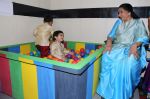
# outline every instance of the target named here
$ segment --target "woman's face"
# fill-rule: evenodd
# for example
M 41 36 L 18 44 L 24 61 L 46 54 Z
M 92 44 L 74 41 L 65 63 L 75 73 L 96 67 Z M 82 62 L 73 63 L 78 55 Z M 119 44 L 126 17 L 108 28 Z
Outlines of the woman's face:
M 58 42 L 60 42 L 64 41 L 64 34 L 63 33 L 59 33 L 57 37 L 55 37 Z
M 121 20 L 126 21 L 130 18 L 128 17 L 131 17 L 131 13 L 126 10 L 122 8 L 119 8 L 118 11 L 118 16 Z

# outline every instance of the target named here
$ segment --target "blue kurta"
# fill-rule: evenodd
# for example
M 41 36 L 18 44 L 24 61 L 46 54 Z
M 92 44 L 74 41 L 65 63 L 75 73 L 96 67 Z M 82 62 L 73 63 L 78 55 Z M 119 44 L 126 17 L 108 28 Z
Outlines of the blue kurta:
M 144 44 L 148 42 L 148 37 L 146 29 L 143 22 L 139 19 L 132 19 L 126 22 L 127 23 L 122 22 L 119 18 L 119 20 L 117 20 L 112 30 L 109 34 L 108 37 L 112 38 L 113 39 L 113 43 L 111 52 L 110 53 L 106 52 L 103 54 L 102 59 L 101 65 L 100 80 L 97 90 L 97 93 L 106 99 L 129 99 L 132 95 L 132 93 L 139 82 L 140 80 L 140 75 L 141 71 L 144 67 L 146 64 L 146 52 L 143 46 Z M 129 57 L 130 47 L 137 42 L 142 42 L 142 46 L 138 48 L 139 56 L 141 57 L 136 58 L 132 53 Z

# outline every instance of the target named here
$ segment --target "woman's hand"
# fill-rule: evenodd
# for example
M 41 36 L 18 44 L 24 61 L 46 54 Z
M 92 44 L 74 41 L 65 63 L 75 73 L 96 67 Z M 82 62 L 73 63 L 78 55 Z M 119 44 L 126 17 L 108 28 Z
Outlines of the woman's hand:
M 108 51 L 110 54 L 111 48 L 112 50 L 112 45 L 106 45 L 106 46 L 103 52 L 104 53 Z
M 137 59 L 139 56 L 137 49 L 137 44 L 135 44 L 131 46 L 129 55 L 129 57 L 132 53 Z
M 112 48 L 112 39 L 111 38 L 107 38 L 107 42 L 105 48 L 103 52 L 104 53 L 108 51 L 110 54 L 110 52 Z

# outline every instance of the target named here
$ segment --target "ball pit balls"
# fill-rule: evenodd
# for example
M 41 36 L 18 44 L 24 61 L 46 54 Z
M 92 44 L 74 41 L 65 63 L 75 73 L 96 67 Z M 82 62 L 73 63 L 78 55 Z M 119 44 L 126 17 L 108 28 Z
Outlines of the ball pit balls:
M 69 59 L 65 59 L 65 62 L 69 62 Z
M 77 64 L 78 62 L 73 60 L 72 63 L 73 64 Z
M 61 61 L 59 62 L 64 62 L 64 61 L 55 57 L 51 55 L 48 55 L 47 58 L 52 60 Z
M 91 54 L 95 52 L 95 50 L 86 49 L 82 48 L 81 48 L 77 50 L 71 49 L 66 49 L 70 52 L 64 57 L 66 58 L 65 61 L 62 60 L 55 57 L 50 54 L 46 57 L 43 58 L 45 58 L 57 61 L 71 63 L 72 64 L 76 64 L 80 61 L 81 61 L 85 58 Z M 28 52 L 26 55 L 34 56 L 39 57 L 40 55 L 40 51 L 36 50 L 37 51 Z M 97 45 L 97 48 L 101 48 L 102 46 L 103 45 L 99 45 L 98 47 Z
M 84 52 L 80 52 L 80 56 L 83 57 L 84 57 L 85 53 Z
M 47 58 L 52 59 L 52 55 L 48 55 Z
M 80 59 L 82 57 L 79 55 L 76 57 Z
M 30 52 L 30 56 L 34 56 L 34 53 L 32 52 Z
M 76 57 L 72 58 L 76 61 L 78 61 L 80 59 Z
M 92 50 L 91 49 L 90 54 L 92 54 L 96 51 L 94 50 Z
M 83 52 L 81 53 L 85 52 L 84 48 L 82 48 L 80 49 L 80 53 Z
M 27 55 L 39 57 L 40 56 L 40 52 L 38 51 L 33 51 L 25 54 Z
M 80 51 L 78 50 L 75 51 L 76 54 L 80 54 Z
M 72 49 L 69 51 L 74 52 L 76 52 Z
M 37 50 L 36 52 L 40 57 L 40 51 Z
M 33 51 L 34 55 L 36 54 L 36 51 Z
M 70 59 L 71 59 L 72 55 L 71 54 L 67 54 L 66 57 Z
M 86 54 L 89 54 L 91 52 L 89 51 L 91 50 L 87 49 L 85 50 Z
M 82 57 L 85 58 L 89 55 L 87 54 L 86 54 Z
M 76 57 L 80 56 L 78 55 L 80 54 L 75 54 Z
M 73 59 L 77 56 L 74 55 L 72 55 L 72 59 Z
M 73 59 L 69 59 L 69 63 L 72 63 L 73 61 Z
M 81 61 L 85 59 L 83 58 L 81 58 Z

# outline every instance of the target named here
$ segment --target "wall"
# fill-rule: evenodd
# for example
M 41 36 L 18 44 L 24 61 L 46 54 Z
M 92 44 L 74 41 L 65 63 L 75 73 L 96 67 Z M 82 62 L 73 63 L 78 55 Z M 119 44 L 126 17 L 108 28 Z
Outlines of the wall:
M 15 44 L 28 42 L 33 41 L 34 41 L 34 38 L 32 33 L 34 28 L 39 24 L 41 24 L 43 22 L 43 18 L 37 17 L 33 17 L 17 15 L 12 15 L 14 16 L 0 16 L 0 28 L 1 26 L 0 33 L 0 46 L 9 45 Z M 43 8 L 49 9 L 50 7 L 50 0 L 12 0 L 13 2 L 18 3 L 19 3 L 32 6 Z
M 102 18 L 104 19 L 96 18 L 82 18 L 76 19 L 78 18 L 74 19 L 74 18 L 72 19 L 55 19 L 54 23 L 55 23 L 54 25 L 55 29 L 59 29 L 64 31 L 65 35 L 65 39 L 71 41 L 79 41 L 96 42 L 104 42 L 102 41 L 106 40 L 106 34 L 111 30 L 109 29 L 113 23 L 114 19 L 110 19 Z M 106 20 L 108 21 L 109 19 L 109 22 L 106 22 Z M 107 24 L 104 24 L 105 23 Z
M 88 18 L 82 19 L 84 18 L 81 18 L 77 19 L 55 19 L 54 21 L 55 25 L 54 23 L 54 29 L 56 29 L 63 30 L 65 34 L 65 40 L 74 41 L 79 41 L 92 42 L 103 43 L 103 41 L 105 41 L 107 37 L 107 35 L 110 31 L 112 27 L 112 26 L 116 20 L 116 18 Z M 142 19 L 146 25 L 147 25 L 147 19 Z M 146 27 L 147 29 L 147 26 Z
M 104 8 L 109 7 L 118 7 L 120 4 L 125 3 L 130 3 L 134 6 L 150 6 L 150 4 L 149 0 L 51 0 L 50 6 L 52 10 L 61 9 L 68 9 L 83 8 L 95 8 L 106 7 Z
M 42 22 L 41 18 L 31 17 L 23 16 L 19 16 L 15 15 L 13 16 L 0 16 L 0 25 L 1 29 L 0 30 L 0 46 L 7 45 L 17 44 L 22 43 L 34 41 L 32 40 L 34 39 L 33 36 L 32 32 L 33 30 L 37 25 L 38 24 Z
M 55 19 L 54 22 L 54 28 L 57 29 L 63 30 L 65 34 L 65 38 L 66 40 L 81 41 L 94 42 L 98 42 L 102 43 L 105 39 L 106 40 L 107 35 L 111 29 L 112 27 L 112 26 L 116 20 L 116 18 L 62 18 L 60 19 Z M 150 5 L 150 1 L 149 3 L 148 0 L 111 0 L 51 0 L 51 8 L 52 10 L 67 9 L 71 9 L 88 8 L 102 8 L 113 7 L 117 7 L 121 4 L 126 2 L 130 3 L 135 7 L 141 7 L 148 6 Z M 146 25 L 146 29 L 147 27 L 147 19 L 143 18 L 145 19 L 142 19 Z
M 116 19 L 117 18 L 58 18 L 54 19 L 54 25 L 53 23 L 54 30 L 58 30 L 59 29 L 65 32 L 65 40 L 78 41 L 94 42 L 98 42 L 102 43 L 106 39 L 107 35 L 111 29 Z M 34 38 L 32 34 L 33 30 L 38 24 L 42 23 L 43 18 L 39 17 L 24 16 L 20 15 L 14 15 L 12 16 L 0 16 L 0 27 L 2 27 L 2 29 L 0 29 L 0 38 L 1 36 L 0 42 L 0 46 L 27 42 L 34 41 Z M 132 4 L 136 7 L 145 6 L 149 6 L 150 2 L 146 2 L 149 0 L 131 0 L 133 1 L 125 0 L 13 0 L 13 2 L 32 6 L 41 8 L 53 10 L 70 9 L 89 8 L 99 8 L 118 7 L 121 3 L 126 2 L 128 2 Z M 147 28 L 147 19 L 143 19 L 145 23 Z M 30 10 L 26 11 L 29 12 Z
M 28 5 L 29 5 L 41 8 L 50 9 L 50 6 L 51 0 L 11 0 L 14 2 L 23 4 Z

